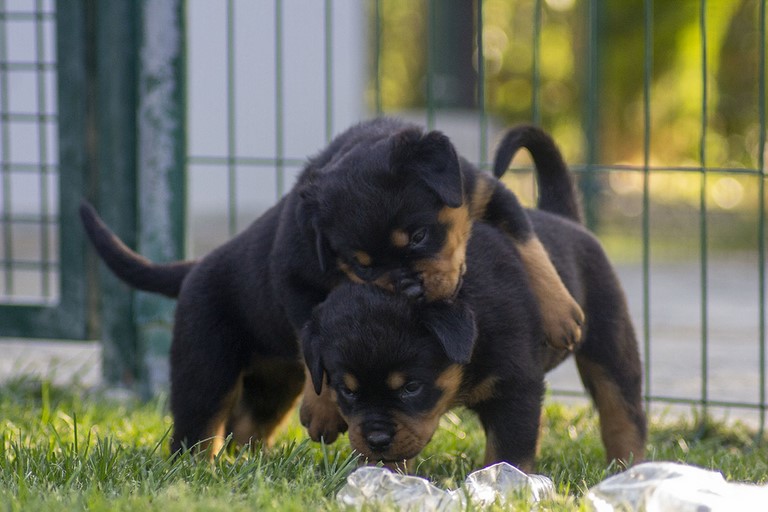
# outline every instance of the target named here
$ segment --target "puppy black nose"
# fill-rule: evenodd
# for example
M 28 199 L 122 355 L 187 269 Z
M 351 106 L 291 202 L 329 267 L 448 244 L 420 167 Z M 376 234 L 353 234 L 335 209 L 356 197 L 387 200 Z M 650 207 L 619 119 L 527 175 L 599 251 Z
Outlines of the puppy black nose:
M 369 432 L 365 435 L 366 441 L 370 449 L 375 452 L 384 452 L 391 446 L 392 440 L 391 434 L 387 432 L 379 430 L 376 430 Z
M 395 281 L 397 282 L 397 290 L 411 300 L 417 300 L 424 296 L 424 289 L 422 280 L 420 275 L 416 274 L 401 274 L 395 277 Z

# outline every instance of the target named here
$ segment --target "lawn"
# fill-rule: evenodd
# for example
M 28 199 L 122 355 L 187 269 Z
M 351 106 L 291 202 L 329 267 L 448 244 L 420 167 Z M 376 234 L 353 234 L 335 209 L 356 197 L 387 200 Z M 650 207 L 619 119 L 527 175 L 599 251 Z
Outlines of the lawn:
M 252 453 L 233 449 L 217 458 L 214 464 L 200 463 L 184 455 L 172 461 L 168 457 L 167 438 L 172 422 L 162 398 L 147 403 L 113 398 L 75 387 L 66 389 L 53 388 L 45 381 L 24 378 L 0 386 L 0 452 L 0 504 L 3 510 L 158 510 L 167 511 L 224 510 L 230 511 L 339 509 L 333 496 L 357 464 L 345 437 L 329 447 L 309 442 L 295 417 L 272 450 Z M 545 510 L 584 510 L 581 498 L 587 489 L 617 470 L 604 463 L 595 414 L 589 408 L 551 403 L 546 406 L 538 471 L 552 478 L 558 491 L 557 499 L 544 505 Z M 765 443 L 758 445 L 752 432 L 742 425 L 724 425 L 706 421 L 651 422 L 648 459 L 683 462 L 721 471 L 728 480 L 761 483 L 768 482 L 768 463 Z M 484 440 L 480 426 L 468 411 L 459 410 L 444 417 L 439 430 L 414 470 L 443 488 L 454 488 L 481 462 Z

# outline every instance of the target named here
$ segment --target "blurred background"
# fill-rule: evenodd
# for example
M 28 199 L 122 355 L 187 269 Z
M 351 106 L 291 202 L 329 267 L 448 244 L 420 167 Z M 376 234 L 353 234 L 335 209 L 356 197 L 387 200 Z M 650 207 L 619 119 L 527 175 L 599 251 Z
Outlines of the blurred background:
M 155 258 L 200 257 L 244 227 L 289 190 L 305 161 L 348 125 L 378 114 L 396 115 L 447 133 L 464 156 L 486 170 L 504 128 L 520 122 L 540 124 L 553 135 L 577 176 L 589 227 L 600 236 L 625 286 L 646 367 L 645 396 L 658 411 L 681 405 L 766 426 L 765 287 L 765 2 L 761 0 L 407 0 L 143 1 L 7 0 L 0 6 L 0 295 L 0 334 L 5 335 L 5 371 L 50 371 L 51 360 L 74 365 L 85 379 L 133 388 L 146 380 L 162 386 L 172 304 L 124 289 L 88 257 L 75 212 L 81 196 L 89 197 L 128 243 Z M 504 179 L 528 206 L 535 204 L 535 182 L 529 160 L 521 154 Z M 550 377 L 556 396 L 579 396 L 581 388 L 571 364 Z M 47 344 L 29 338 L 81 340 Z

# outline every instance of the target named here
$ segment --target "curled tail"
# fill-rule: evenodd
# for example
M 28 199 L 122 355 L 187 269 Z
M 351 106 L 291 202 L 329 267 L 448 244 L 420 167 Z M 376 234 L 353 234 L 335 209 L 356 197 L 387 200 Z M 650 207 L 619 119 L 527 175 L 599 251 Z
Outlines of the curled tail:
M 514 156 L 520 148 L 526 148 L 530 153 L 535 163 L 539 194 L 537 207 L 542 210 L 551 212 L 581 223 L 582 221 L 581 211 L 576 193 L 572 174 L 568 169 L 557 146 L 552 138 L 543 130 L 537 127 L 529 125 L 522 125 L 510 129 L 503 138 L 498 147 L 493 168 L 493 173 L 498 179 L 505 173 Z
M 131 286 L 140 290 L 161 294 L 173 298 L 178 297 L 183 280 L 196 263 L 195 261 L 183 261 L 166 264 L 156 264 L 136 253 L 128 247 L 104 224 L 91 204 L 83 200 L 80 207 L 80 214 L 83 225 L 90 239 L 101 258 L 116 276 Z

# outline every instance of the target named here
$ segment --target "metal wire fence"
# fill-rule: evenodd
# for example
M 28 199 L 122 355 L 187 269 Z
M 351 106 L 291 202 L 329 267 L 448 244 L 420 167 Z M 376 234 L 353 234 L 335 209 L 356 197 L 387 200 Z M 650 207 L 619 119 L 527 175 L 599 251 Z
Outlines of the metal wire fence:
M 505 125 L 532 121 L 552 132 L 580 181 L 589 225 L 603 241 L 625 284 L 645 363 L 645 395 L 650 405 L 678 404 L 745 417 L 765 432 L 767 407 L 765 232 L 765 0 L 667 2 L 603 0 L 370 0 L 277 0 L 270 2 L 186 0 L 186 142 L 188 253 L 199 256 L 237 232 L 289 189 L 305 161 L 345 126 L 379 113 L 402 116 L 447 132 L 464 156 L 487 169 L 495 140 Z M 73 286 L 83 275 L 67 273 L 68 261 L 79 261 L 82 246 L 70 244 L 65 259 L 61 249 L 75 236 L 72 206 L 83 190 L 74 173 L 62 180 L 59 120 L 66 107 L 69 127 L 87 93 L 69 74 L 62 86 L 62 71 L 71 68 L 68 56 L 82 53 L 78 40 L 60 37 L 61 12 L 76 12 L 82 1 L 0 0 L 0 294 L 3 326 L 12 325 L 25 311 L 5 306 L 83 303 L 82 288 L 68 298 L 61 283 Z M 505 180 L 528 203 L 535 196 L 530 163 L 519 159 Z M 580 394 L 578 383 L 553 376 L 553 387 L 559 395 Z M 32 315 L 10 331 L 46 337 Z M 68 145 L 67 169 L 80 168 L 84 156 Z M 56 326 L 74 313 L 62 310 Z M 102 53 L 95 60 L 109 62 L 112 54 Z M 71 42 L 71 54 L 55 46 Z M 65 206 L 62 190 L 73 189 Z
M 4 301 L 17 302 L 49 303 L 58 300 L 58 262 L 55 224 L 57 215 L 58 171 L 55 60 L 55 11 L 51 2 L 41 0 L 23 5 L 0 5 L 0 192 L 2 196 L 0 250 L 0 296 Z
M 378 0 L 361 7 L 340 0 L 298 4 L 278 1 L 252 10 L 242 2 L 228 1 L 215 16 L 200 2 L 189 2 L 189 40 L 195 41 L 195 30 L 221 30 L 221 42 L 215 44 L 223 79 L 215 93 L 226 117 L 218 122 L 223 134 L 221 151 L 202 153 L 196 143 L 203 123 L 210 127 L 211 116 L 190 114 L 190 221 L 194 252 L 203 252 L 238 229 L 258 212 L 252 194 L 258 196 L 262 209 L 288 190 L 303 161 L 351 121 L 380 113 L 405 116 L 450 133 L 468 158 L 487 169 L 493 143 L 501 127 L 510 122 L 536 122 L 555 133 L 580 181 L 592 225 L 633 287 L 629 291 L 645 365 L 645 397 L 651 404 L 680 404 L 747 412 L 763 432 L 766 423 L 765 260 L 765 2 L 743 2 L 741 8 L 751 14 L 750 30 L 740 49 L 750 55 L 750 155 L 729 160 L 718 154 L 717 141 L 722 141 L 715 81 L 723 81 L 722 12 L 706 0 L 689 3 L 670 29 L 667 8 L 649 0 L 632 2 L 631 26 L 621 25 L 614 14 L 628 5 L 607 1 L 568 1 L 474 2 L 464 24 L 470 24 L 475 96 L 471 108 L 451 109 L 443 105 L 445 55 L 447 40 L 441 33 L 447 9 L 466 9 L 455 2 Z M 640 93 L 630 98 L 634 128 L 626 131 L 632 159 L 611 153 L 611 142 L 623 141 L 610 119 L 628 114 L 610 111 L 617 103 L 606 98 L 625 67 L 632 66 Z M 697 147 L 694 158 L 669 156 L 661 146 L 676 118 L 664 119 L 659 103 L 698 101 L 698 113 L 689 113 L 682 137 Z M 686 69 L 698 69 L 681 96 L 664 86 L 660 62 L 670 61 L 664 47 L 675 32 L 686 33 Z M 570 27 L 568 71 L 563 77 L 576 93 L 562 115 L 553 104 L 552 40 L 563 26 Z M 712 197 L 713 185 L 734 183 L 749 205 L 726 212 Z M 518 163 L 509 184 L 526 199 L 533 195 L 529 165 Z M 220 216 L 202 214 L 212 193 L 205 176 L 223 176 Z M 190 45 L 190 108 L 211 91 L 196 91 L 195 42 Z M 525 92 L 524 106 L 510 115 L 502 103 L 506 88 Z M 249 41 L 242 34 L 250 23 L 261 23 L 269 40 Z M 250 82 L 243 67 L 249 58 L 259 64 L 259 77 Z M 363 74 L 363 86 L 340 94 L 338 87 Z M 339 115 L 340 104 L 349 103 L 350 94 L 364 107 Z M 257 95 L 266 107 L 248 114 L 248 95 Z M 350 51 L 346 44 L 364 45 L 368 64 Z M 515 19 L 506 26 L 520 29 L 499 33 L 503 12 Z M 676 197 L 666 193 L 681 178 L 686 192 Z M 512 57 L 513 80 L 500 78 Z M 362 69 L 339 68 L 339 63 L 352 59 Z M 614 37 L 624 31 L 636 33 L 633 41 Z M 580 394 L 566 384 L 557 394 Z M 247 138 L 241 134 L 246 123 L 255 123 Z M 499 56 L 499 38 L 506 40 L 507 49 Z M 729 280 L 738 293 L 724 292 Z M 297 120 L 296 103 L 304 108 Z M 727 306 L 746 305 L 736 312 Z M 301 34 L 300 46 L 290 45 Z M 613 222 L 614 213 L 626 220 Z M 398 66 L 406 71 L 393 75 Z

